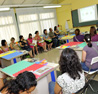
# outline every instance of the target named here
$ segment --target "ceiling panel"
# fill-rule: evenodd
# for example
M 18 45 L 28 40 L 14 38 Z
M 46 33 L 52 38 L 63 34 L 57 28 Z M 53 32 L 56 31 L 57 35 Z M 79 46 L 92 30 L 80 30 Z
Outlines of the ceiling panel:
M 36 4 L 41 1 L 39 0 L 27 0 L 22 4 Z
M 3 5 L 18 5 L 18 4 L 22 4 L 22 2 L 23 2 L 23 4 L 54 4 L 54 3 L 57 3 L 57 0 L 0 0 L 0 6 L 4 2 L 4 4 Z M 64 0 L 58 0 L 59 3 L 62 1 L 64 1 Z M 23 1 L 24 1 L 24 2 Z

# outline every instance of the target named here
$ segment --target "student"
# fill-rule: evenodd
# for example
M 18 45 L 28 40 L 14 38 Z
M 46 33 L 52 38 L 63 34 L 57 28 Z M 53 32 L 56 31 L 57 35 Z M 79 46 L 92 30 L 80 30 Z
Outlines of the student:
M 12 36 L 10 46 L 11 50 L 20 50 L 20 47 L 19 49 L 18 44 L 15 43 L 15 38 L 13 37 Z
M 55 36 L 53 31 L 52 28 L 49 28 L 50 33 L 49 31 L 49 37 L 52 39 L 54 48 L 57 47 L 58 42 L 58 38 Z
M 89 70 L 91 63 L 92 58 L 93 58 L 98 56 L 98 52 L 96 51 L 98 51 L 98 47 L 96 43 L 93 43 L 91 42 L 91 38 L 90 34 L 86 34 L 84 37 L 84 39 L 87 44 L 88 45 L 83 48 L 82 57 L 82 62 L 83 62 L 85 63 L 81 63 L 83 70 L 88 71 L 89 71 Z M 97 70 L 98 69 L 98 65 L 97 61 L 95 65 L 94 63 L 91 68 L 91 71 Z
M 90 29 L 91 41 L 98 41 L 98 36 L 96 30 L 96 29 L 93 25 Z
M 51 39 L 47 33 L 47 31 L 48 30 L 44 29 L 44 34 L 43 38 L 46 43 L 48 46 L 48 50 L 50 50 L 51 49 L 53 44 Z
M 37 40 L 37 45 L 43 48 L 45 52 L 46 51 L 47 51 L 46 47 L 46 43 L 45 42 L 41 42 L 42 40 L 40 36 L 39 37 L 39 32 L 37 31 L 34 33 L 36 34 L 34 38 L 35 39 Z
M 36 46 L 34 42 L 33 44 L 33 40 L 32 35 L 30 32 L 28 39 L 27 38 L 28 43 L 33 50 L 33 51 L 35 57 L 35 48 L 37 53 L 38 55 L 38 50 L 37 45 Z M 37 40 L 36 43 L 37 44 Z M 35 46 L 34 47 L 34 45 L 35 45 Z
M 61 70 L 62 75 L 60 75 L 57 79 L 56 83 L 52 82 L 48 85 L 50 85 L 50 94 L 74 94 L 82 88 L 84 87 L 85 83 L 85 78 L 83 70 L 82 72 L 82 68 L 80 62 L 80 61 L 76 53 L 73 49 L 67 48 L 68 49 L 64 49 L 60 57 L 59 63 L 60 67 L 60 72 Z M 53 88 L 51 89 L 51 85 L 53 87 L 54 83 L 55 84 L 55 88 Z M 53 91 L 52 89 L 53 89 L 55 90 Z
M 6 77 L 6 75 L 1 72 L 0 71 L 0 91 L 4 85 L 4 81 L 3 81 Z M 1 71 L 1 67 L 0 70 Z
M 56 25 L 54 28 L 54 33 L 56 37 L 59 37 L 60 33 Z
M 6 84 L 5 85 L 1 91 L 1 94 L 31 94 L 32 91 L 36 88 L 37 82 L 35 76 L 32 72 L 28 72 L 26 71 L 22 73 L 17 76 L 16 79 L 11 80 L 11 81 Z
M 2 51 L 5 52 L 10 51 L 10 50 L 7 44 L 6 40 L 2 40 L 1 43 L 2 46 L 1 47 Z
M 80 31 L 81 30 L 77 29 L 75 31 L 75 37 L 73 39 L 74 42 L 84 42 L 84 36 L 82 35 L 80 35 Z
M 20 41 L 19 42 L 20 46 L 23 50 L 27 50 L 28 51 L 30 56 L 33 57 L 32 52 L 32 48 L 29 47 L 27 41 L 23 39 L 25 38 L 21 35 L 19 37 Z

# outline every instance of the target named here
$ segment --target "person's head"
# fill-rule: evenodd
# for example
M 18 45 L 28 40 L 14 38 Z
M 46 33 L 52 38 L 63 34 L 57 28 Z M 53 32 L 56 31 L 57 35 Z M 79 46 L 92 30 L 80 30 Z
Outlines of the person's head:
M 29 37 L 29 39 L 32 39 L 32 34 L 30 32 Z
M 19 37 L 20 40 L 23 40 L 24 38 L 21 34 Z
M 49 31 L 52 32 L 53 32 L 52 28 L 49 28 Z
M 39 35 L 39 31 L 36 31 L 35 34 L 38 35 Z
M 58 30 L 56 25 L 54 28 L 54 31 L 57 31 Z
M 90 29 L 90 35 L 93 36 L 97 34 L 96 29 L 93 25 Z
M 6 40 L 1 40 L 1 44 L 2 46 L 6 46 L 7 44 Z
M 75 30 L 75 34 L 76 36 L 80 35 L 80 30 L 78 29 Z
M 68 49 L 64 49 L 61 54 L 59 62 L 60 68 L 61 73 L 63 74 L 64 73 L 68 73 L 70 77 L 74 79 L 75 80 L 77 78 L 81 79 L 80 78 L 79 72 L 83 73 L 82 72 L 82 69 L 79 58 L 78 58 L 77 54 L 73 49 L 67 48 Z
M 88 47 L 92 47 L 91 39 L 91 35 L 90 34 L 86 34 L 84 37 L 84 41 L 87 43 Z
M 47 29 L 44 29 L 43 33 L 46 35 L 47 35 Z
M 6 84 L 4 88 L 8 87 L 7 88 L 9 89 L 7 89 L 9 94 L 20 94 L 24 92 L 26 93 L 24 94 L 31 94 L 31 93 L 35 88 L 37 84 L 37 82 L 35 76 L 32 72 L 28 72 L 26 71 L 22 73 L 17 76 L 15 80 L 11 80 L 10 82 Z
M 15 42 L 15 38 L 13 36 L 11 39 L 12 44 L 13 43 Z

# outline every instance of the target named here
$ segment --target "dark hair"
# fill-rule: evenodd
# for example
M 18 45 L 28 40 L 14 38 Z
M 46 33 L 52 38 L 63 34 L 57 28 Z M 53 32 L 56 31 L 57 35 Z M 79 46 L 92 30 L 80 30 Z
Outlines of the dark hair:
M 44 29 L 43 31 L 44 35 L 46 30 L 47 32 L 47 29 Z
M 5 42 L 7 41 L 5 40 L 1 40 L 1 44 L 2 46 L 6 46 Z
M 21 34 L 19 37 L 20 41 L 23 37 Z
M 31 32 L 30 34 L 29 32 L 29 39 L 30 37 L 31 36 L 32 36 Z
M 11 41 L 15 40 L 14 36 L 13 38 L 12 36 Z
M 55 26 L 54 29 L 55 32 L 57 30 L 57 26 Z
M 95 26 L 91 26 L 90 31 L 90 35 L 92 36 L 97 34 Z M 92 29 L 94 29 L 93 33 L 92 31 L 91 33 Z
M 73 49 L 67 48 L 68 49 L 64 49 L 61 54 L 59 62 L 60 68 L 61 73 L 63 74 L 64 73 L 68 73 L 70 77 L 74 79 L 75 81 L 76 78 L 80 79 L 80 75 L 79 72 L 83 73 L 82 72 L 82 68 L 80 62 L 80 61 L 76 53 Z
M 35 34 L 36 34 L 40 31 L 36 31 Z
M 37 82 L 35 76 L 32 72 L 28 72 L 26 71 L 22 73 L 17 76 L 15 80 L 12 80 L 6 84 L 3 88 L 9 88 L 7 90 L 9 94 L 19 94 L 20 91 L 25 92 L 23 91 L 28 90 L 32 87 L 37 85 Z
M 76 29 L 75 32 L 78 31 L 78 34 L 77 32 L 76 36 L 80 35 L 80 29 Z
M 91 39 L 91 35 L 90 34 L 86 34 L 84 37 L 85 41 L 88 43 L 88 47 L 92 47 Z

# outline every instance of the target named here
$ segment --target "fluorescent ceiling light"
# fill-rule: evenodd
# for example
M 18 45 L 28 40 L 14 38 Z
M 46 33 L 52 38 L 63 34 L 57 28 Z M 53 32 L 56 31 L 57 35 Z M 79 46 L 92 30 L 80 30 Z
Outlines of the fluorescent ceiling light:
M 6 11 L 10 10 L 10 8 L 0 8 L 0 11 Z
M 57 8 L 62 6 L 60 5 L 55 5 L 51 6 L 45 6 L 42 8 Z

